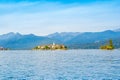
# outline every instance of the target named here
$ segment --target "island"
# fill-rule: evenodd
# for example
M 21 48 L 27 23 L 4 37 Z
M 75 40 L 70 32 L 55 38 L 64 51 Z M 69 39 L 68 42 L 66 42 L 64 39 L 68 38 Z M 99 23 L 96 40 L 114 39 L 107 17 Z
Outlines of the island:
M 0 50 L 9 50 L 6 48 L 0 47 Z
M 113 41 L 111 40 L 109 40 L 109 44 L 101 46 L 100 49 L 109 50 L 113 50 L 114 48 Z
M 66 46 L 62 44 L 58 44 L 52 43 L 54 44 L 45 45 L 37 46 L 31 50 L 67 50 L 67 46 Z

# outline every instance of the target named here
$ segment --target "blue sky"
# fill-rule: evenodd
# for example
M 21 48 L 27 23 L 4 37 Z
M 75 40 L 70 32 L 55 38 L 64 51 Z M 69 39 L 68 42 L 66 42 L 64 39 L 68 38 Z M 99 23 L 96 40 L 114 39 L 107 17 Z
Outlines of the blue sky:
M 120 28 L 120 0 L 0 0 L 0 34 L 2 34 L 10 32 L 19 32 L 25 34 L 33 33 L 39 35 L 46 35 L 50 33 L 59 32 L 91 32 L 102 31 L 110 29 L 115 29 Z

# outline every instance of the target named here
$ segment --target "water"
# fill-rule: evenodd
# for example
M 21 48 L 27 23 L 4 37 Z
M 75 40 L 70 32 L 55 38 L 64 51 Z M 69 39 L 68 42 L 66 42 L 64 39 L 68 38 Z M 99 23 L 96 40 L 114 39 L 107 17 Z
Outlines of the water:
M 101 50 L 68 50 L 66 51 L 0 51 L 0 80 L 120 80 L 120 50 L 107 51 Z

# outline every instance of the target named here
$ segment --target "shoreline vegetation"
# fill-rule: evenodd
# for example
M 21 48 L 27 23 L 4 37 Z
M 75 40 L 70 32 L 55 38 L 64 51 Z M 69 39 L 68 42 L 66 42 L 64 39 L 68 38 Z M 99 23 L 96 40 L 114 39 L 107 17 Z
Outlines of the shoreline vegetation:
M 58 44 L 52 43 L 54 44 L 45 45 L 37 46 L 31 50 L 67 50 L 68 49 L 67 46 L 66 46 L 62 44 Z

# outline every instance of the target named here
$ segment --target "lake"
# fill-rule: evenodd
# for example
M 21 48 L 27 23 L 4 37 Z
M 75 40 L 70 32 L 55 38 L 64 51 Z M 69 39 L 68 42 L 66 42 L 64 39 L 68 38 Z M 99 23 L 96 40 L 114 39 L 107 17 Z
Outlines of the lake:
M 110 51 L 104 50 L 74 50 L 58 51 L 60 50 L 54 51 L 43 51 L 21 50 L 15 51 L 0 51 L 0 80 L 120 80 L 120 50 L 114 50 Z

